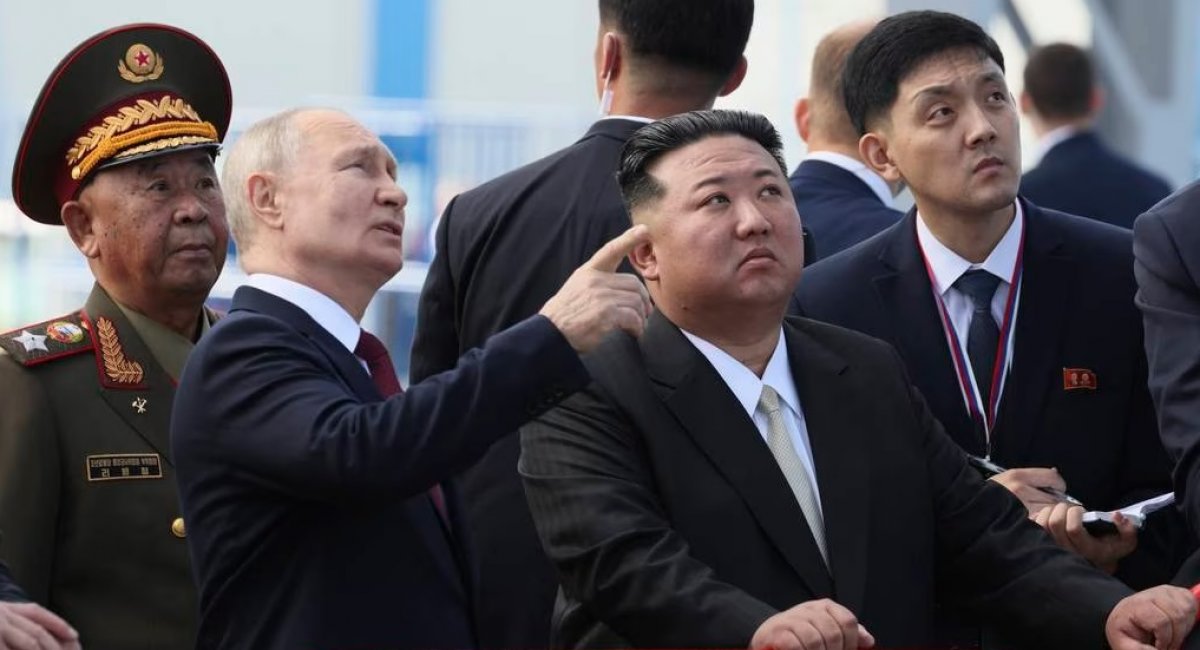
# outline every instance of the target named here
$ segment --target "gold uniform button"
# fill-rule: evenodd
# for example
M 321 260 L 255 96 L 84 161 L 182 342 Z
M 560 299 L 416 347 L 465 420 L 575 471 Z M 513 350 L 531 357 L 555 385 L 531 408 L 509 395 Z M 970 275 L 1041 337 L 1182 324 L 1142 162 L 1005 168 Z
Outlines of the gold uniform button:
M 186 537 L 186 526 L 183 518 L 175 518 L 171 525 L 171 533 L 178 538 L 182 539 Z

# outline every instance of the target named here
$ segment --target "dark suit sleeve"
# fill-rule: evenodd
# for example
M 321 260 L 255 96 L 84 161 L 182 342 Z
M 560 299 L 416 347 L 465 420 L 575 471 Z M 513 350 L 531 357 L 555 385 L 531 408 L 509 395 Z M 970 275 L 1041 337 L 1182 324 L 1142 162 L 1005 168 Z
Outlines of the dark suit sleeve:
M 176 446 L 198 457 L 215 455 L 233 471 L 285 494 L 307 499 L 361 503 L 361 498 L 410 496 L 421 493 L 476 460 L 493 442 L 588 383 L 588 374 L 572 347 L 548 319 L 537 315 L 491 338 L 486 345 L 463 356 L 456 369 L 434 376 L 389 399 L 376 402 L 359 398 L 336 374 L 324 352 L 296 330 L 273 318 L 264 316 L 232 317 L 216 327 L 189 360 L 173 414 L 172 429 Z
M 1134 237 L 1135 275 L 1138 283 L 1137 304 L 1142 311 L 1145 328 L 1145 345 L 1149 366 L 1149 388 L 1157 409 L 1160 436 L 1169 456 L 1175 463 L 1175 490 L 1182 500 L 1182 508 L 1192 529 L 1200 534 L 1200 391 L 1200 290 L 1189 273 L 1180 248 L 1199 242 L 1178 241 L 1160 214 L 1152 212 L 1142 216 L 1135 224 Z
M 985 481 L 968 465 L 963 451 L 948 437 L 915 388 L 911 388 L 913 410 L 922 434 L 935 510 L 939 573 L 950 590 L 944 601 L 961 605 L 1000 630 L 1023 630 L 1021 642 L 1038 647 L 1105 647 L 1104 629 L 1108 614 L 1118 601 L 1133 592 L 1118 581 L 1101 573 L 1079 557 L 1056 546 L 1046 532 L 1028 520 L 1020 500 L 996 483 Z M 900 373 L 904 374 L 902 360 L 893 352 Z
M 543 545 L 558 570 L 564 593 L 634 647 L 746 647 L 760 624 L 775 613 L 775 609 L 716 577 L 710 568 L 690 557 L 687 543 L 672 528 L 656 496 L 646 454 L 627 420 L 595 384 L 522 429 L 520 470 L 530 507 Z
M 28 601 L 28 597 L 24 593 L 16 584 L 8 570 L 7 566 L 0 562 L 0 601 L 9 602 L 23 602 Z
M 455 287 L 451 264 L 452 255 L 449 249 L 450 225 L 457 197 L 447 205 L 438 224 L 435 239 L 435 255 L 429 267 L 419 301 L 417 320 L 410 360 L 410 376 L 413 382 L 418 382 L 432 375 L 454 367 L 460 354 L 460 340 L 458 328 Z

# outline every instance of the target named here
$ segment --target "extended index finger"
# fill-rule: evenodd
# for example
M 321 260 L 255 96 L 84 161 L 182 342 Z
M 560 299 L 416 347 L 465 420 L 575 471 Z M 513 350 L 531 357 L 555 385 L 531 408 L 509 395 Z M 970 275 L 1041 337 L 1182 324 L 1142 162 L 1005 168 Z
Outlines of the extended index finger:
M 648 228 L 643 224 L 637 224 L 602 246 L 584 265 L 596 270 L 610 273 L 616 271 L 621 261 L 637 246 L 647 242 L 649 238 Z

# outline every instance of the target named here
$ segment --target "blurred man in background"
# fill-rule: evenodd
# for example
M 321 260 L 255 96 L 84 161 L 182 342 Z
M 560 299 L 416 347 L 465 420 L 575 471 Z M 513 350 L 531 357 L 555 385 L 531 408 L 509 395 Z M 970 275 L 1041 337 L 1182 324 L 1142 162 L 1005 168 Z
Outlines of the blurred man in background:
M 795 109 L 796 127 L 807 145 L 809 153 L 791 175 L 789 182 L 803 223 L 813 235 L 815 253 L 821 259 L 827 258 L 883 230 L 899 221 L 904 214 L 892 207 L 892 198 L 899 186 L 887 182 L 858 157 L 858 134 L 846 113 L 842 92 L 841 79 L 846 60 L 853 48 L 874 25 L 876 21 L 862 21 L 841 26 L 828 34 L 818 44 L 813 57 L 809 95 L 797 101 Z
M 1020 100 L 1022 112 L 1027 116 L 1039 140 L 1040 162 L 1021 178 L 1020 193 L 1040 206 L 1088 217 L 1130 229 L 1135 218 L 1171 192 L 1167 181 L 1107 147 L 1095 129 L 1095 122 L 1104 106 L 1104 93 L 1096 81 L 1094 67 L 1087 52 L 1072 44 L 1056 43 L 1037 48 L 1031 52 L 1024 71 L 1024 88 Z

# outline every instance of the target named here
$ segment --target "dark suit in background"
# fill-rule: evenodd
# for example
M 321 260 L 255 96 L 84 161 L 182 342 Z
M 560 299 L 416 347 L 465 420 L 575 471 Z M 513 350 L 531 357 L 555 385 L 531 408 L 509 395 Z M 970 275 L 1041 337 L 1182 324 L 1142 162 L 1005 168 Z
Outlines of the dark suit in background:
M 631 226 L 614 179 L 622 146 L 643 123 L 624 119 L 606 119 L 597 122 L 573 145 L 459 195 L 447 206 L 437 229 L 437 253 L 429 269 L 421 297 L 411 360 L 413 382 L 454 367 L 461 355 L 483 343 L 490 336 L 538 312 L 575 270 L 604 244 Z M 480 646 L 487 648 L 532 648 L 545 646 L 557 580 L 537 541 L 516 470 L 520 444 L 515 436 L 495 444 L 478 463 L 460 476 L 465 529 L 479 564 L 478 598 Z M 631 271 L 626 260 L 620 270 Z
M 28 601 L 28 598 L 15 582 L 12 577 L 6 565 L 0 562 L 0 601 L 11 602 L 23 602 Z
M 799 165 L 788 179 L 802 222 L 813 235 L 806 238 L 806 262 L 827 258 L 893 225 L 903 217 L 903 213 L 885 205 L 868 185 L 852 173 L 834 164 L 820 160 L 806 160 Z M 807 243 L 812 240 L 815 257 L 809 257 Z
M 1020 191 L 1023 196 L 1043 207 L 1084 216 L 1125 228 L 1131 228 L 1135 218 L 1169 194 L 1171 190 L 1166 181 L 1112 150 L 1093 132 L 1085 131 L 1072 136 L 1049 149 L 1037 166 L 1022 175 Z
M 521 470 L 541 537 L 562 575 L 565 598 L 555 617 L 555 645 L 570 647 L 746 647 L 765 618 L 804 601 L 828 597 L 850 609 L 883 647 L 929 647 L 933 639 L 934 580 L 938 570 L 955 576 L 946 594 L 981 607 L 1009 630 L 1036 634 L 1040 647 L 1101 647 L 1106 613 L 1129 590 L 1054 545 L 1026 516 L 1019 502 L 999 486 L 983 483 L 910 386 L 899 358 L 889 346 L 859 334 L 802 319 L 789 319 L 783 326 L 792 373 L 806 421 L 821 501 L 832 571 L 827 571 L 793 493 L 759 432 L 715 369 L 671 322 L 655 312 L 641 340 L 613 335 L 584 360 L 595 382 L 522 430 Z
M 1136 220 L 1133 234 L 1135 262 L 1134 269 L 1138 284 L 1137 304 L 1141 308 L 1145 325 L 1145 346 L 1150 369 L 1149 387 L 1157 409 L 1160 436 L 1175 466 L 1174 487 L 1183 512 L 1194 534 L 1200 534 L 1200 414 L 1200 218 L 1200 184 L 1192 183 Z M 1196 554 L 1179 575 L 1179 584 L 1189 586 L 1200 580 L 1200 554 Z
M 474 648 L 471 571 L 460 537 L 463 527 L 452 486 L 447 487 L 448 530 L 425 491 L 480 457 L 489 445 L 588 380 L 574 350 L 547 318 L 535 317 L 492 339 L 482 350 L 466 355 L 454 371 L 413 386 L 403 395 L 384 400 L 360 361 L 300 308 L 268 293 L 244 286 L 235 294 L 230 315 L 201 340 L 185 369 L 172 420 L 172 442 L 200 597 L 199 648 Z
M 1169 464 L 1157 436 L 1153 408 L 1146 386 L 1141 319 L 1133 303 L 1134 288 L 1130 233 L 1089 220 L 1044 209 L 1024 201 L 1026 227 L 1023 270 L 1012 361 L 991 440 L 991 458 L 1004 467 L 1056 467 L 1073 495 L 1093 509 L 1111 509 L 1170 490 Z M 808 270 L 796 293 L 799 310 L 807 316 L 854 329 L 888 341 L 898 349 L 913 380 L 952 439 L 970 454 L 987 455 L 983 434 L 974 426 L 963 400 L 929 280 L 917 242 L 914 209 L 901 222 L 873 238 Z M 1164 583 L 1177 567 L 1179 526 L 1163 524 L 1163 531 L 1141 533 L 1137 552 L 1122 560 L 1118 575 L 1136 587 Z M 1064 389 L 1064 370 L 1072 368 L 1090 369 L 1098 379 L 1097 390 Z

